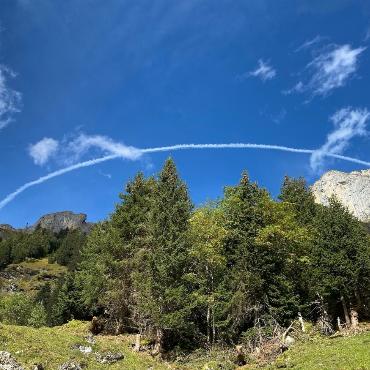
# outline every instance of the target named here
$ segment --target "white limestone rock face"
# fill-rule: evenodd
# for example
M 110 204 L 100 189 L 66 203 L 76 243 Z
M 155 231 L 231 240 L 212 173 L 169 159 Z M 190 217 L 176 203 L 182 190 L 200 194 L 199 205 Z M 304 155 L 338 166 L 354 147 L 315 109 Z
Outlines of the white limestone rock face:
M 336 171 L 330 171 L 324 174 L 312 187 L 312 191 L 316 202 L 327 206 L 329 198 L 333 195 L 356 217 L 361 221 L 366 223 L 370 223 L 370 170 L 364 170 L 347 173 Z

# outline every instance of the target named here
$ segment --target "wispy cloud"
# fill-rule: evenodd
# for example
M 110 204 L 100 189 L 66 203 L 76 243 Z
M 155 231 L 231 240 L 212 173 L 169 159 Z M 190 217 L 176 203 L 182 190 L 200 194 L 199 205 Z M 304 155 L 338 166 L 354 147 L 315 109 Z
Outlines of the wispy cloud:
M 342 154 L 347 147 L 349 146 L 350 140 L 357 136 L 364 136 L 367 134 L 366 127 L 370 117 L 370 112 L 366 109 L 353 109 L 349 107 L 338 110 L 330 119 L 334 125 L 334 129 L 327 137 L 325 144 L 321 147 L 313 152 L 310 158 L 310 164 L 313 171 L 319 172 L 323 169 L 325 157 L 329 154 Z
M 370 162 L 347 156 L 341 154 L 347 145 L 350 139 L 357 135 L 366 135 L 365 125 L 369 118 L 370 114 L 367 109 L 361 109 L 354 110 L 349 108 L 345 108 L 334 114 L 331 119 L 336 127 L 336 130 L 328 136 L 327 141 L 322 147 L 317 150 L 265 144 L 245 143 L 209 144 L 182 144 L 167 146 L 141 149 L 118 143 L 109 138 L 102 136 L 89 136 L 83 135 L 77 139 L 76 143 L 79 142 L 86 148 L 97 147 L 111 154 L 77 163 L 52 172 L 35 180 L 27 182 L 8 195 L 0 201 L 0 210 L 4 207 L 20 194 L 29 188 L 39 185 L 51 179 L 79 169 L 96 165 L 108 161 L 121 158 L 136 160 L 145 154 L 152 154 L 160 152 L 168 152 L 188 150 L 208 150 L 241 149 L 270 150 L 306 154 L 311 155 L 311 165 L 315 168 L 322 163 L 323 157 L 331 157 L 370 167 Z
M 343 87 L 354 74 L 357 70 L 359 57 L 366 47 L 352 48 L 349 44 L 338 46 L 333 44 L 317 55 L 307 66 L 306 69 L 308 71 L 309 77 L 307 82 L 300 81 L 292 88 L 283 92 L 284 94 L 299 93 L 308 93 L 312 96 L 326 96 L 335 89 Z
M 240 79 L 244 79 L 250 77 L 254 77 L 259 78 L 264 82 L 273 79 L 276 75 L 276 71 L 269 63 L 264 61 L 261 58 L 258 62 L 258 67 L 254 70 L 243 74 L 237 77 Z
M 133 160 L 137 159 L 142 155 L 138 149 L 131 146 L 127 146 L 121 143 L 113 141 L 111 138 L 105 136 L 97 135 L 92 136 L 81 134 L 70 142 L 68 144 L 66 147 L 66 154 L 70 155 L 70 159 L 74 162 L 80 159 L 84 154 L 88 153 L 90 149 L 97 149 L 101 151 L 105 154 L 114 154 L 126 159 L 130 159 Z
M 90 156 L 96 154 L 115 155 L 124 158 L 133 160 L 139 158 L 141 154 L 136 148 L 119 143 L 118 143 L 107 137 L 98 135 L 92 136 L 80 134 L 68 141 L 64 140 L 60 144 L 57 140 L 50 138 L 44 138 L 37 143 L 29 146 L 29 153 L 36 165 L 43 165 L 52 159 L 55 159 L 59 162 L 69 165 L 75 164 L 81 160 L 83 156 L 89 154 Z
M 11 122 L 13 118 L 13 114 L 20 111 L 21 95 L 20 93 L 10 88 L 8 85 L 8 80 L 15 77 L 15 73 L 4 65 L 0 65 L 0 130 L 7 126 Z
M 59 147 L 59 143 L 58 141 L 51 138 L 46 138 L 46 137 L 41 140 L 35 144 L 29 146 L 29 154 L 32 158 L 35 164 L 38 165 L 43 165 L 52 157 L 57 153 Z
M 326 39 L 322 36 L 318 35 L 313 38 L 309 40 L 307 40 L 297 48 L 296 47 L 295 52 L 299 52 L 307 49 L 312 47 L 312 46 L 317 44 L 323 40 Z

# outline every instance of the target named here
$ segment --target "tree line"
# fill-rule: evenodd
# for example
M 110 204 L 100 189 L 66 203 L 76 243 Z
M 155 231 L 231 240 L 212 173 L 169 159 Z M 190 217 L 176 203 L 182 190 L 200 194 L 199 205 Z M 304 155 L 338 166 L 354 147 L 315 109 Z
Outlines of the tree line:
M 173 160 L 168 159 L 158 176 L 145 177 L 141 172 L 128 183 L 114 211 L 107 220 L 96 225 L 85 241 L 75 235 L 55 250 L 66 256 L 71 270 L 59 281 L 45 285 L 35 300 L 44 307 L 46 324 L 56 325 L 73 318 L 90 318 L 94 315 L 104 320 L 104 330 L 115 333 L 128 332 L 140 333 L 151 339 L 158 353 L 178 347 L 189 349 L 221 343 L 237 343 L 251 336 L 256 325 L 263 326 L 267 332 L 274 322 L 287 327 L 299 314 L 329 330 L 337 325 L 355 326 L 358 319 L 369 318 L 370 288 L 370 239 L 365 227 L 356 219 L 333 197 L 327 206 L 317 205 L 304 179 L 285 178 L 278 199 L 274 200 L 267 191 L 251 181 L 247 173 L 243 173 L 238 185 L 225 187 L 222 198 L 197 208 L 193 206 L 186 185 L 180 178 Z

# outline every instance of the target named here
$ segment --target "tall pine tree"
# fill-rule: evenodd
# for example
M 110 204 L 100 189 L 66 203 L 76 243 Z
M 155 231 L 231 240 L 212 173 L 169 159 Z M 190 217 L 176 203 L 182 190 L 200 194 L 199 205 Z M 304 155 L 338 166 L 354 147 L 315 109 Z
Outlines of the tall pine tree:
M 192 207 L 185 184 L 180 180 L 173 159 L 168 159 L 160 173 L 154 190 L 152 208 L 149 213 L 150 240 L 146 249 L 136 252 L 136 269 L 133 273 L 137 298 L 137 309 L 143 320 L 145 316 L 147 327 L 155 333 L 156 347 L 155 351 L 161 352 L 164 344 L 168 343 L 179 333 L 184 333 L 189 324 L 188 292 L 184 277 L 187 266 L 189 242 L 188 237 L 189 220 Z

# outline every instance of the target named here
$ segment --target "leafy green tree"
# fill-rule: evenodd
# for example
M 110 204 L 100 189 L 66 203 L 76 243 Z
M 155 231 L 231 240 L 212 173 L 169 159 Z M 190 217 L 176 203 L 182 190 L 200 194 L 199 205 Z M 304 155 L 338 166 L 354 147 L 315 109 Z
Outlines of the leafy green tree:
M 277 203 L 267 197 L 263 204 L 265 222 L 265 226 L 259 230 L 258 234 L 255 240 L 256 256 L 253 268 L 254 274 L 257 274 L 262 284 L 263 297 L 262 301 L 265 306 L 265 312 L 281 324 L 286 325 L 291 320 L 296 317 L 299 310 L 305 303 L 304 299 L 305 295 L 299 280 L 308 266 L 307 254 L 311 239 L 309 230 L 298 222 L 295 210 L 291 203 L 282 202 Z
M 212 344 L 216 341 L 218 327 L 223 319 L 222 315 L 224 310 L 225 303 L 224 298 L 225 293 L 222 289 L 222 284 L 225 274 L 227 274 L 226 258 L 224 248 L 224 242 L 227 235 L 227 232 L 224 226 L 225 222 L 224 216 L 221 208 L 217 206 L 208 206 L 197 209 L 193 214 L 190 220 L 190 240 L 191 246 L 189 251 L 191 268 L 187 276 L 187 280 L 192 284 L 191 300 L 195 306 L 194 311 L 197 313 L 196 318 L 198 326 L 202 329 L 202 323 L 206 321 L 206 336 L 208 345 Z

